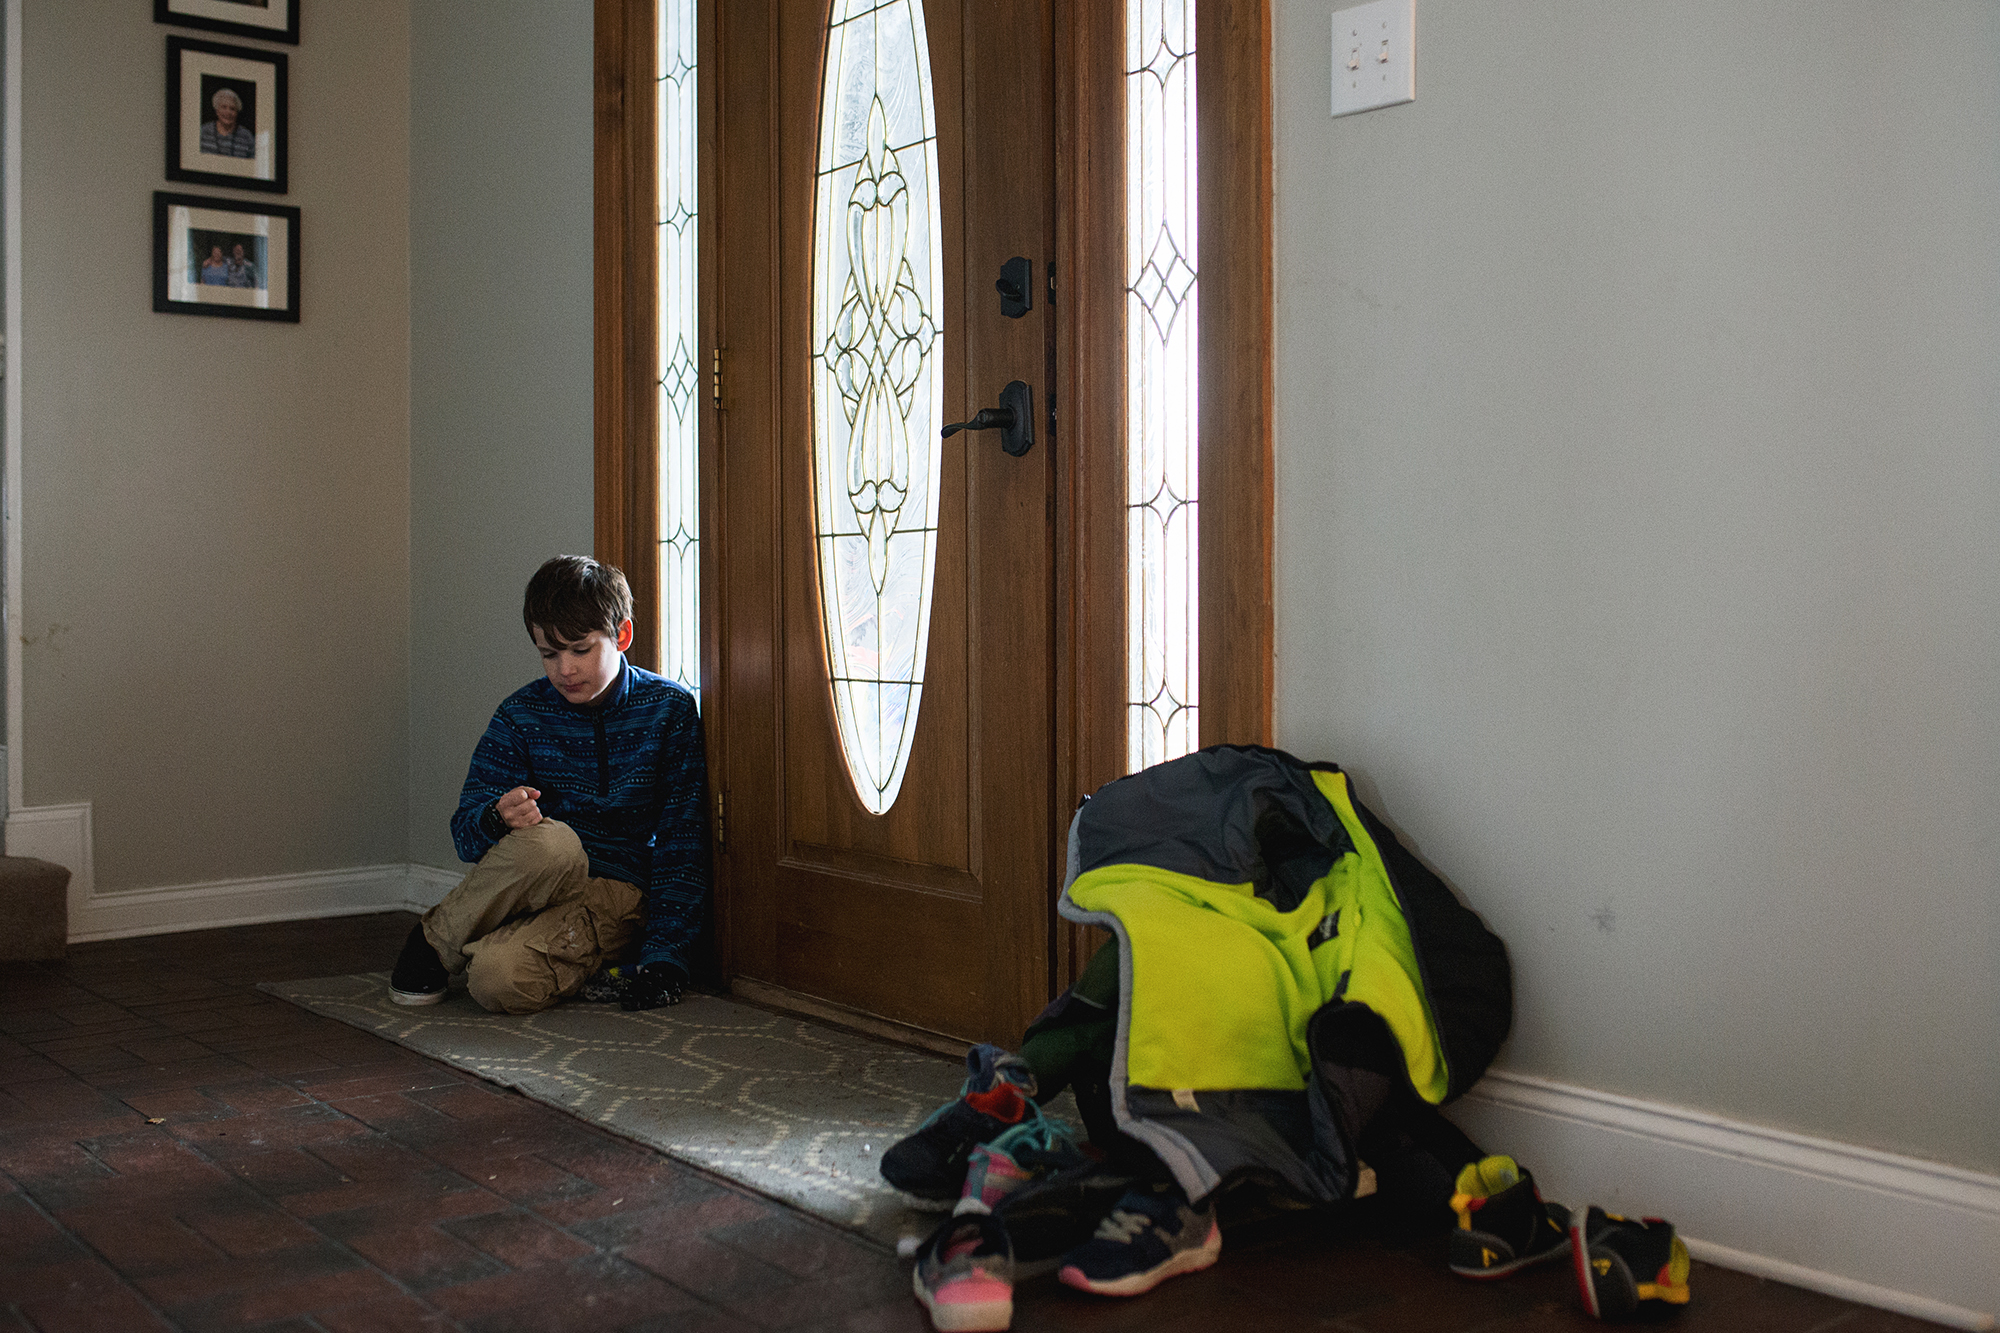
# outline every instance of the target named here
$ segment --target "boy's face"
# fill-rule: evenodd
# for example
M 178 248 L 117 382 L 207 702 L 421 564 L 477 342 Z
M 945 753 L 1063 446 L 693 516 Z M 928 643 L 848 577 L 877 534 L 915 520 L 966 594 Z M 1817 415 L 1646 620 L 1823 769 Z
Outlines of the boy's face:
M 533 640 L 541 656 L 547 678 L 565 700 L 575 705 L 588 707 L 597 705 L 618 678 L 621 653 L 629 647 L 633 634 L 633 624 L 629 619 L 622 622 L 615 638 L 602 631 L 594 631 L 578 640 L 557 646 L 539 626 L 533 632 Z

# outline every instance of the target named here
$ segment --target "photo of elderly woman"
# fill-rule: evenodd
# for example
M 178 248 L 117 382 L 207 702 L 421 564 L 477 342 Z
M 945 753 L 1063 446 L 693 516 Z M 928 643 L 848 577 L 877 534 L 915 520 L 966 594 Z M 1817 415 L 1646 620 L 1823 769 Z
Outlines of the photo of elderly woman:
M 244 159 L 254 158 L 256 154 L 255 107 L 256 88 L 254 83 L 204 75 L 201 80 L 202 99 L 212 110 L 212 118 L 204 120 L 200 128 L 199 152 L 205 154 Z
M 288 58 L 282 53 L 173 36 L 167 42 L 166 174 L 168 179 L 282 193 L 287 191 Z

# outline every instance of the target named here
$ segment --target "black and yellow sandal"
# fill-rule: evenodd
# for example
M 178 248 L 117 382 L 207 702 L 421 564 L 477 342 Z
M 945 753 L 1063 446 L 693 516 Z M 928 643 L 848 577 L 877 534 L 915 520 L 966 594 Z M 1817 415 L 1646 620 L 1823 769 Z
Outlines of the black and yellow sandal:
M 1655 1218 L 1633 1220 L 1593 1206 L 1573 1212 L 1570 1227 L 1571 1249 L 1580 1297 L 1586 1310 L 1595 1318 L 1610 1320 L 1630 1317 L 1644 1305 L 1683 1306 L 1689 1302 L 1690 1256 L 1671 1223 Z
M 1448 1267 L 1461 1276 L 1483 1280 L 1503 1277 L 1536 1263 L 1557 1258 L 1569 1250 L 1572 1241 L 1565 1225 L 1569 1210 L 1542 1200 L 1531 1176 L 1508 1156 L 1495 1155 L 1464 1167 L 1459 1173 L 1450 1205 L 1459 1220 L 1449 1242 Z

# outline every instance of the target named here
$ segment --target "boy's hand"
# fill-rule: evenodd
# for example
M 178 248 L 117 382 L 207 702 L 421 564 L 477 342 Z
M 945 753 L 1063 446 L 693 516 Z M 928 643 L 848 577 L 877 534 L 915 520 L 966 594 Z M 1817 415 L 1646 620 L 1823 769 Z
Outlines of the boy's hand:
M 495 809 L 502 819 L 510 828 L 520 829 L 529 827 L 540 822 L 544 818 L 537 804 L 541 791 L 530 787 L 522 786 L 510 790 L 497 800 Z

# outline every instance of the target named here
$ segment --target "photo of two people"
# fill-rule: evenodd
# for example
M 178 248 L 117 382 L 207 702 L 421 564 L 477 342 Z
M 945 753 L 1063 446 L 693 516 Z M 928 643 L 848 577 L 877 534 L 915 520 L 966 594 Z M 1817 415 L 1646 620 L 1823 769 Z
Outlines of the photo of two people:
M 265 290 L 268 270 L 266 262 L 267 238 L 249 233 L 190 228 L 188 232 L 188 266 L 190 271 L 198 271 L 200 285 Z

